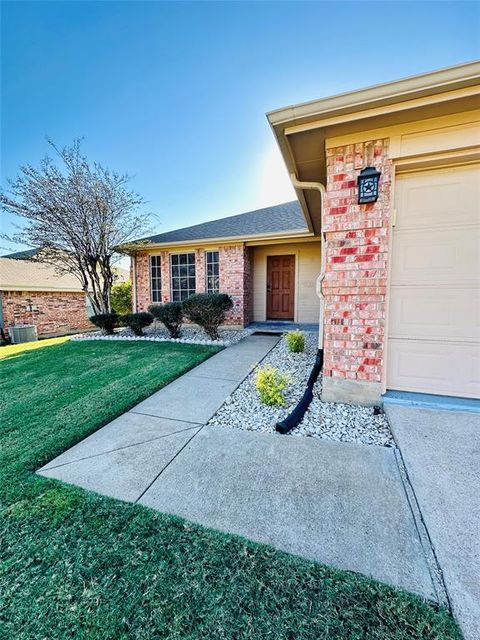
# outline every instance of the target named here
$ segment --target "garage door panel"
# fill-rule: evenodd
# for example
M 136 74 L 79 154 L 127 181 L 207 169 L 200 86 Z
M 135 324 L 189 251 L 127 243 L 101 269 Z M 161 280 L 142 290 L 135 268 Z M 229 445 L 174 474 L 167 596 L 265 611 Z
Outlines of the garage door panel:
M 478 166 L 452 168 L 436 171 L 432 180 L 433 172 L 423 172 L 398 177 L 396 185 L 396 209 L 402 214 L 397 216 L 396 229 L 403 229 L 425 227 L 433 229 L 439 226 L 445 226 L 462 224 L 478 224 L 480 208 L 480 187 Z
M 479 227 L 470 226 L 462 229 L 440 229 L 409 231 L 398 232 L 395 228 L 392 260 L 391 285 L 429 283 L 433 284 L 458 282 L 473 284 L 477 282 L 480 270 L 479 243 Z
M 387 355 L 387 385 L 390 389 L 471 397 L 480 397 L 480 301 L 479 296 L 480 250 L 480 166 L 473 165 L 398 176 L 396 184 L 396 225 L 393 231 Z
M 401 390 L 476 398 L 480 396 L 480 357 L 478 346 L 464 344 L 412 341 L 414 340 L 390 339 L 388 349 L 388 363 L 387 372 L 389 383 L 389 388 Z
M 439 340 L 444 339 L 466 341 L 478 341 L 480 337 L 479 317 L 480 297 L 478 290 L 473 288 L 446 287 L 437 286 L 428 288 L 392 287 L 391 291 L 389 335 L 392 339 L 400 337 L 412 339 L 421 338 L 435 339 Z

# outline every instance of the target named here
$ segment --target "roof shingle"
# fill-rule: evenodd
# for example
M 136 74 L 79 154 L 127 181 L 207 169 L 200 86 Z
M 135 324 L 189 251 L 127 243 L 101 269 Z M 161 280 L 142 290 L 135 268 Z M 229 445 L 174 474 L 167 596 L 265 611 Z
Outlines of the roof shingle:
M 309 232 L 298 201 L 293 201 L 285 203 L 195 225 L 143 238 L 139 241 L 148 241 L 154 243 L 163 243 L 189 241 L 248 236 L 282 233 L 290 231 L 297 232 Z

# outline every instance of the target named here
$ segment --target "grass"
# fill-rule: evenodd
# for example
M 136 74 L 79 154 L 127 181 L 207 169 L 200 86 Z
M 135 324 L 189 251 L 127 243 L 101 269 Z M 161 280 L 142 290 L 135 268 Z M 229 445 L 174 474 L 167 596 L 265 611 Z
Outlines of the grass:
M 17 344 L 14 344 L 0 347 L 0 360 L 23 353 L 23 352 L 60 344 L 67 342 L 71 338 L 63 336 L 65 337 L 60 337 L 41 340 Z
M 458 640 L 461 636 L 446 610 L 438 610 L 413 595 L 407 594 L 355 574 L 330 569 L 236 537 L 218 533 L 137 505 L 127 504 L 32 474 L 34 470 L 213 352 L 210 347 L 149 343 L 69 342 L 46 349 L 30 350 L 0 362 L 1 419 L 0 496 L 2 503 L 0 542 L 0 638 L 20 640 L 344 640 Z

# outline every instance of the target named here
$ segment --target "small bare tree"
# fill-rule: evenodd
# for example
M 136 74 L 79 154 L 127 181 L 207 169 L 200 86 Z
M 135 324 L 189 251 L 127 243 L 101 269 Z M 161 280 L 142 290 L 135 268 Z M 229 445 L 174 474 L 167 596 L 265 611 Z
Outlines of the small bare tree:
M 60 167 L 48 156 L 42 160 L 39 169 L 29 165 L 22 166 L 16 179 L 9 182 L 10 192 L 0 194 L 0 207 L 5 212 L 14 213 L 27 221 L 13 237 L 3 236 L 7 240 L 38 248 L 38 252 L 34 259 L 54 266 L 58 273 L 72 273 L 79 279 L 83 290 L 90 300 L 95 313 L 107 313 L 111 311 L 111 290 L 114 279 L 115 248 L 127 243 L 145 231 L 147 226 L 147 216 L 139 214 L 139 209 L 144 203 L 143 198 L 128 188 L 129 176 L 111 171 L 96 163 L 90 164 L 81 152 L 80 140 L 75 140 L 72 146 L 60 149 L 51 140 L 47 140 L 59 160 Z

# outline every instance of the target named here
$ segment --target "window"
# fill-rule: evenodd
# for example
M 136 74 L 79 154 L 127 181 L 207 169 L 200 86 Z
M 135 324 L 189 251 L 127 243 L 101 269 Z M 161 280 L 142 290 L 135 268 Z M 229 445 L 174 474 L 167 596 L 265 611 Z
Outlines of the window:
M 171 254 L 171 297 L 172 301 L 183 301 L 191 295 L 195 293 L 196 289 L 195 266 L 195 253 L 188 253 L 184 254 Z
M 150 258 L 150 266 L 151 288 L 151 298 L 152 302 L 156 303 L 160 303 L 162 301 L 161 292 L 161 256 L 156 255 L 152 255 Z
M 206 289 L 207 293 L 219 293 L 219 251 L 206 251 Z

